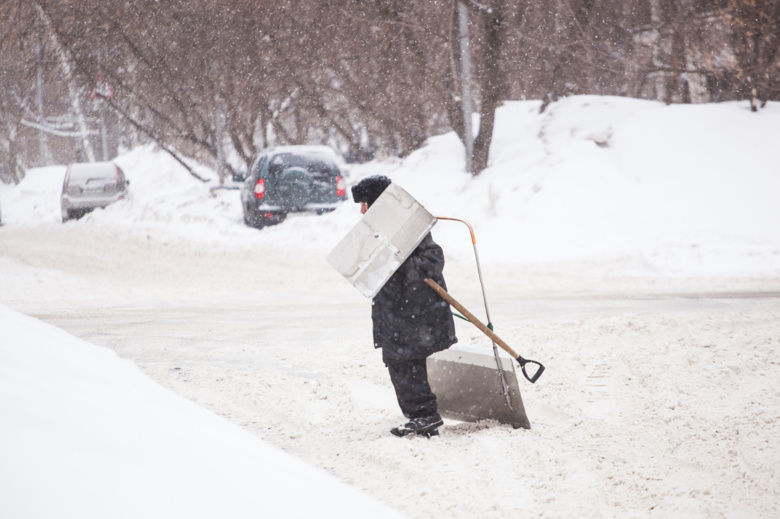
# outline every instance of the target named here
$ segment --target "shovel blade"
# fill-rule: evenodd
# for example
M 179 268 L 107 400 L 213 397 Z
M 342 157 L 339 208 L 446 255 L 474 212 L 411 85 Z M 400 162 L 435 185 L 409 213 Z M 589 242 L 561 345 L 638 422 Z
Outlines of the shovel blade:
M 432 390 L 437 397 L 438 412 L 444 417 L 467 422 L 491 419 L 520 428 L 530 429 L 531 425 L 526 415 L 512 359 L 505 355 L 499 355 L 509 391 L 511 406 L 507 403 L 500 375 L 493 352 L 457 344 L 446 350 L 436 353 L 427 358 L 428 379 Z
M 328 255 L 326 261 L 367 297 L 374 297 L 398 268 L 411 254 L 438 221 L 408 193 L 393 182 L 383 192 L 361 219 Z

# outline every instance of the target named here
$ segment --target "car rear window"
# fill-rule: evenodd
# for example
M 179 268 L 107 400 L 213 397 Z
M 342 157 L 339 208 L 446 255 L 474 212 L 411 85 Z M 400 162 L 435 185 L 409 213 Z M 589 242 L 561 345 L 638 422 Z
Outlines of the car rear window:
M 70 182 L 74 181 L 83 182 L 91 180 L 94 181 L 100 179 L 104 179 L 114 181 L 116 180 L 116 167 L 112 164 L 90 163 L 83 164 L 75 164 L 71 166 L 70 175 Z
M 286 169 L 292 167 L 301 167 L 305 169 L 312 175 L 315 180 L 327 180 L 334 176 L 336 169 L 336 165 L 333 159 L 324 154 L 307 154 L 281 153 L 273 156 L 270 161 L 268 170 L 270 176 L 277 176 Z

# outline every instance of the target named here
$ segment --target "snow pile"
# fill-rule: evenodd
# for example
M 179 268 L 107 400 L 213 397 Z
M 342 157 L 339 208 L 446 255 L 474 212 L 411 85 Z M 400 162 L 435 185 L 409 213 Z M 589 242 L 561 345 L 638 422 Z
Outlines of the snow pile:
M 629 273 L 635 264 L 646 264 L 641 274 L 670 275 L 733 275 L 777 273 L 780 238 L 780 205 L 773 200 L 780 187 L 776 164 L 780 161 L 780 149 L 773 143 L 780 128 L 780 104 L 771 104 L 768 109 L 755 115 L 742 103 L 672 106 L 640 100 L 583 96 L 566 99 L 549 107 L 543 115 L 538 113 L 539 102 L 509 102 L 498 111 L 490 168 L 473 181 L 453 173 L 458 170 L 440 158 L 446 155 L 458 157 L 462 149 L 453 134 L 440 137 L 408 159 L 396 177 L 435 212 L 462 216 L 474 225 L 488 261 L 531 262 L 627 259 L 621 267 Z
M 10 518 L 33 517 L 113 518 L 316 517 L 323 514 L 345 517 L 401 517 L 381 504 L 336 479 L 259 440 L 241 428 L 158 386 L 131 363 L 120 359 L 108 349 L 97 347 L 0 305 L 0 328 L 4 331 L 0 347 L 0 460 L 0 515 Z

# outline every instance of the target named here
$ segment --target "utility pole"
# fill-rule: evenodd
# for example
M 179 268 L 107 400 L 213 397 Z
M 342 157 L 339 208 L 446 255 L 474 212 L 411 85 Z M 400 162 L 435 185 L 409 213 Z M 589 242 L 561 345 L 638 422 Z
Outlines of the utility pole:
M 223 147 L 224 133 L 224 129 L 226 121 L 225 112 L 225 104 L 219 93 L 215 96 L 216 106 L 215 120 L 217 161 L 217 170 L 220 186 L 224 185 L 226 174 L 226 161 Z
M 472 117 L 473 111 L 471 89 L 471 77 L 470 50 L 468 30 L 468 9 L 463 0 L 458 0 L 458 7 L 459 34 L 460 56 L 460 66 L 462 93 L 461 106 L 463 115 L 466 162 L 466 171 L 473 174 L 473 138 Z
M 107 130 L 105 120 L 105 100 L 101 100 L 99 106 L 100 128 L 101 139 L 102 157 L 103 161 L 109 161 L 109 154 L 107 134 Z
M 39 156 L 39 166 L 45 166 L 48 160 L 47 155 L 45 131 L 43 131 L 44 123 L 42 87 L 42 70 L 43 66 L 42 61 L 42 47 L 41 42 L 42 36 L 41 32 L 40 21 L 36 21 L 37 33 L 37 46 L 36 50 L 37 58 L 37 92 L 38 118 Z
M 107 130 L 105 120 L 105 116 L 108 102 L 114 98 L 114 92 L 108 81 L 104 79 L 102 74 L 99 74 L 92 89 L 88 94 L 88 98 L 94 102 L 94 108 L 98 111 L 100 127 L 100 132 L 102 152 L 102 157 L 103 161 L 109 161 L 109 152 Z

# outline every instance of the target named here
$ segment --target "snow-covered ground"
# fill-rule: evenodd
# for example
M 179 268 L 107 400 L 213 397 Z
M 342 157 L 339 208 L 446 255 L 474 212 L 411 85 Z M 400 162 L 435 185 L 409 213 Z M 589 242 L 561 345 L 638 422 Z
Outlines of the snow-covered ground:
M 387 430 L 402 420 L 378 352 L 371 349 L 369 303 L 324 263 L 324 257 L 361 216 L 353 203 L 325 216 L 291 216 L 284 224 L 259 231 L 243 226 L 237 190 L 210 190 L 166 155 L 147 146 L 116 158 L 130 180 L 134 198 L 61 225 L 58 200 L 64 166 L 33 169 L 19 186 L 0 185 L 0 331 L 0 516 L 57 517 L 262 515 L 306 517 L 337 508 L 348 517 L 374 506 L 373 516 L 393 515 L 385 506 L 412 517 L 695 517 L 772 518 L 780 516 L 780 364 L 776 359 L 780 336 L 780 174 L 780 103 L 751 114 L 745 103 L 674 106 L 621 98 L 572 97 L 538 112 L 539 102 L 507 102 L 498 115 L 490 168 L 474 180 L 463 172 L 462 148 L 453 134 L 441 135 L 406 159 L 352 166 L 350 183 L 372 173 L 388 174 L 436 215 L 464 218 L 474 226 L 496 331 L 522 355 L 542 361 L 548 369 L 536 385 L 519 381 L 532 429 L 525 431 L 494 423 L 468 424 L 448 421 L 439 438 L 394 439 Z M 481 301 L 469 235 L 459 224 L 441 221 L 433 231 L 446 253 L 449 291 L 479 315 Z M 460 342 L 488 348 L 490 343 L 466 323 L 458 324 Z M 196 402 L 220 418 L 172 393 Z
M 251 434 L 154 383 L 130 362 L 119 359 L 110 350 L 102 349 L 5 307 L 0 307 L 4 343 L 0 351 L 0 377 L 2 420 L 1 510 L 3 518 L 88 517 L 136 518 L 141 517 L 307 517 L 327 515 L 402 517 L 378 502 L 288 454 L 254 438 Z

